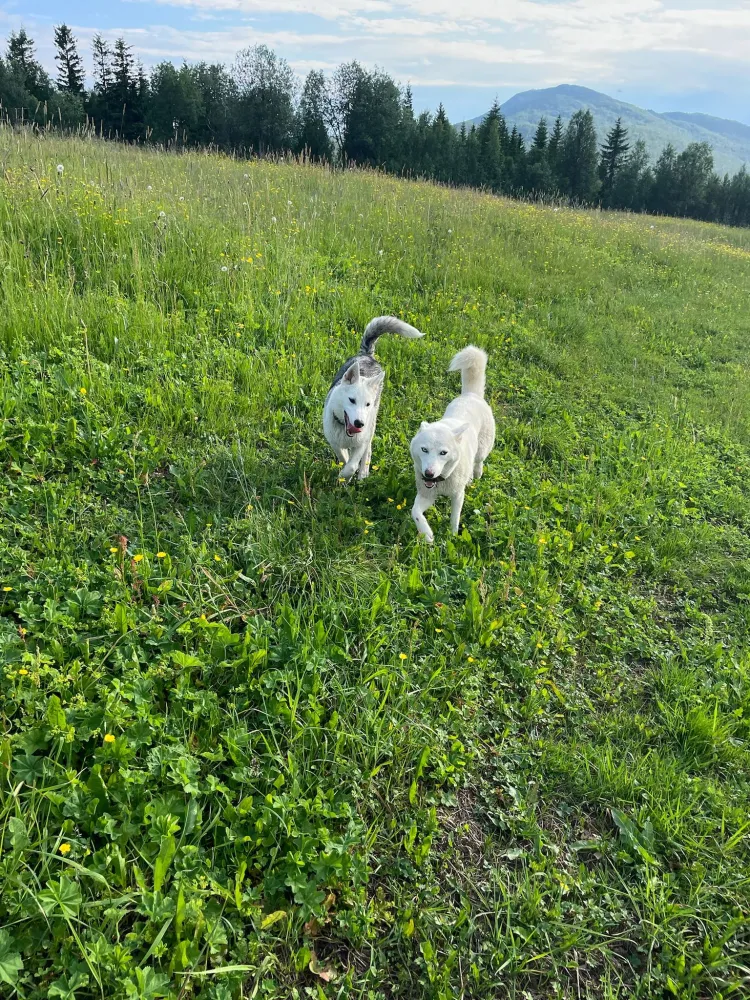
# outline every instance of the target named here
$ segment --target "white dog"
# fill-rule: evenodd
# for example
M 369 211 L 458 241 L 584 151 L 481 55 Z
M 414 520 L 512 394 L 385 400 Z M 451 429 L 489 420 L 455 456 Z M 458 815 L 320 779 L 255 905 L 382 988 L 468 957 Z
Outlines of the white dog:
M 347 481 L 358 468 L 360 480 L 366 478 L 369 473 L 372 445 L 385 375 L 383 369 L 373 356 L 376 341 L 384 333 L 396 333 L 408 339 L 423 337 L 420 331 L 395 317 L 383 316 L 371 320 L 364 331 L 359 354 L 345 362 L 335 376 L 324 405 L 323 420 L 324 435 L 339 461 L 346 463 L 340 474 Z
M 435 503 L 438 496 L 446 495 L 451 498 L 451 530 L 456 534 L 458 530 L 466 486 L 474 479 L 481 478 L 483 465 L 495 442 L 495 423 L 492 411 L 484 398 L 487 354 L 475 346 L 468 346 L 452 358 L 448 371 L 460 371 L 462 375 L 462 392 L 448 406 L 442 419 L 434 423 L 422 422 L 419 431 L 412 440 L 410 450 L 414 462 L 417 493 L 411 513 L 419 531 L 431 544 L 435 537 L 423 513 Z

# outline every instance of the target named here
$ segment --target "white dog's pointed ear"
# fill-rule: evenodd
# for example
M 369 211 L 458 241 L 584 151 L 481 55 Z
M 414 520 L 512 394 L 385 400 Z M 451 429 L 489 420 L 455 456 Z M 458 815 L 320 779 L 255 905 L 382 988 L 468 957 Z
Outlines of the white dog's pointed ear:
M 349 384 L 354 384 L 360 381 L 360 370 L 358 362 L 355 361 L 347 370 L 342 379 L 342 382 Z
M 458 440 L 460 440 L 469 428 L 469 423 L 464 423 L 457 428 L 453 433 L 455 438 Z
M 425 431 L 429 426 L 429 422 L 427 421 L 422 421 L 420 425 L 420 431 Z

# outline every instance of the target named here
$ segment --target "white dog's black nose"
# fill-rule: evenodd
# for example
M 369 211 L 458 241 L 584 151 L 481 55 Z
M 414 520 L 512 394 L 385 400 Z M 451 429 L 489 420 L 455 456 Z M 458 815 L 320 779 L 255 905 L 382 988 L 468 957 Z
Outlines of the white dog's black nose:
M 424 478 L 428 480 L 430 480 L 434 478 L 434 473 L 430 470 L 426 470 L 424 473 Z
M 364 421 L 357 419 L 354 422 L 354 426 L 361 429 L 364 425 Z

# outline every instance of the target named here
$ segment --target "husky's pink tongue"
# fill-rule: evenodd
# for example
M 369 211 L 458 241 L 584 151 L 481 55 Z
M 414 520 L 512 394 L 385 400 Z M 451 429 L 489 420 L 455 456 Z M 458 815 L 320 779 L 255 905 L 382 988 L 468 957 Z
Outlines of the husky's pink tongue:
M 346 430 L 349 435 L 352 435 L 361 433 L 362 428 L 355 427 L 350 421 L 346 412 L 344 414 L 345 418 L 345 422 Z

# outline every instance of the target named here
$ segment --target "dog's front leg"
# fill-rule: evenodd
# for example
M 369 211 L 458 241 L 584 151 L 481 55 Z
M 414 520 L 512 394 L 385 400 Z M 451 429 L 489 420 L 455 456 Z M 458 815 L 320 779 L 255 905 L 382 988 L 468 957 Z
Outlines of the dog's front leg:
M 340 477 L 346 480 L 349 480 L 357 469 L 367 449 L 360 448 L 352 452 L 344 467 L 340 472 Z
M 359 465 L 359 469 L 358 478 L 361 480 L 365 479 L 369 475 L 372 449 L 372 438 L 370 438 L 366 447 L 362 458 Z
M 427 498 L 418 493 L 415 499 L 412 510 L 412 517 L 420 534 L 424 536 L 428 543 L 432 544 L 434 540 L 434 535 L 424 515 L 425 511 L 434 505 L 434 500 L 431 498 Z
M 451 500 L 451 519 L 450 517 L 451 530 L 454 534 L 458 533 L 462 509 L 464 501 L 464 489 L 452 495 Z

